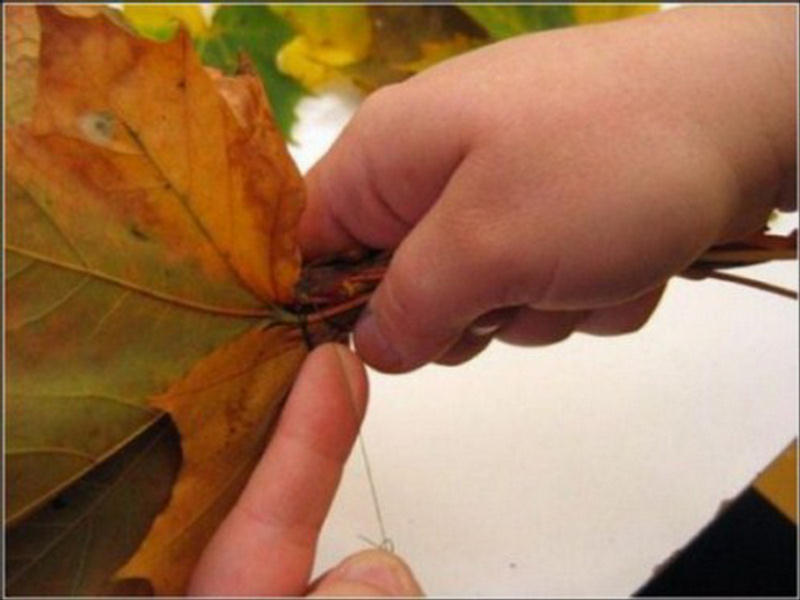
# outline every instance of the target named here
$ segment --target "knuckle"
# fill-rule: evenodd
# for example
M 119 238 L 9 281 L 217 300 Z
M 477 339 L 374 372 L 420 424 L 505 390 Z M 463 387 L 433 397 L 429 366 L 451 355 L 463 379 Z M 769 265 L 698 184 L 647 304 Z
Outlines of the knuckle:
M 426 314 L 425 309 L 419 305 L 425 302 L 419 296 L 424 293 L 418 286 L 413 275 L 410 277 L 400 269 L 396 268 L 391 275 L 386 277 L 380 287 L 379 306 L 380 318 L 387 334 L 391 336 L 398 345 L 406 346 L 413 345 L 413 342 L 423 336 L 427 326 L 425 320 Z
M 538 249 L 527 234 L 520 235 L 520 228 L 526 225 L 513 217 L 500 216 L 484 207 L 466 208 L 447 233 L 447 239 L 454 252 L 469 264 L 464 273 L 475 281 L 475 295 L 482 310 L 535 303 L 547 290 L 553 278 L 554 269 L 546 258 L 546 254 Z
M 363 101 L 356 112 L 351 123 L 353 131 L 361 141 L 368 143 L 371 138 L 375 136 L 379 137 L 394 120 L 392 116 L 398 106 L 402 106 L 397 97 L 401 84 L 390 84 L 370 93 Z
M 634 333 L 642 329 L 649 320 L 655 307 L 644 307 L 631 304 L 604 309 L 596 309 L 579 325 L 579 329 L 586 333 L 599 336 L 613 336 Z
M 642 329 L 647 323 L 652 315 L 652 310 L 648 311 L 633 311 L 627 318 L 623 318 L 619 327 L 619 332 L 622 334 L 634 333 Z
M 557 343 L 566 339 L 575 331 L 577 323 L 584 317 L 582 311 L 568 312 L 554 311 L 553 313 L 531 309 L 522 309 L 516 318 L 500 331 L 497 337 L 507 343 L 523 346 L 543 346 Z
M 415 262 L 399 261 L 391 270 L 380 287 L 372 307 L 385 337 L 405 365 L 414 367 L 434 359 L 446 349 L 460 332 L 458 321 L 449 298 L 443 296 L 448 294 L 447 287 L 438 281 L 435 274 L 426 269 L 417 270 Z

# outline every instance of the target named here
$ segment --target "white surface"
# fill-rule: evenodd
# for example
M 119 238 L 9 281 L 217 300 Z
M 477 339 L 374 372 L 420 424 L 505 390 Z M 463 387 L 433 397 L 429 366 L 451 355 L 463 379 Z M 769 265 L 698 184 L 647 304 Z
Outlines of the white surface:
M 332 144 L 361 101 L 362 97 L 358 90 L 352 85 L 342 83 L 331 85 L 328 90 L 320 90 L 318 95 L 306 95 L 298 103 L 297 110 L 298 119 L 292 130 L 292 136 L 296 143 L 289 146 L 290 152 L 301 172 L 306 173 Z
M 609 339 L 578 335 L 549 348 L 523 349 L 496 343 L 471 363 L 455 368 L 431 366 L 401 377 L 371 373 L 371 404 L 363 430 L 388 532 L 400 554 L 411 564 L 427 594 L 454 596 L 628 596 L 647 580 L 655 566 L 688 541 L 714 515 L 722 501 L 737 494 L 798 432 L 798 315 L 796 302 L 728 283 L 674 279 L 652 321 L 638 334 Z M 365 545 L 359 535 L 380 539 L 361 456 L 355 449 L 321 539 L 315 575 Z M 354 107 L 352 94 L 343 104 L 332 94 L 304 101 L 296 136 L 304 145 L 292 149 L 303 171 L 325 150 Z M 796 262 L 750 268 L 745 274 L 798 289 Z

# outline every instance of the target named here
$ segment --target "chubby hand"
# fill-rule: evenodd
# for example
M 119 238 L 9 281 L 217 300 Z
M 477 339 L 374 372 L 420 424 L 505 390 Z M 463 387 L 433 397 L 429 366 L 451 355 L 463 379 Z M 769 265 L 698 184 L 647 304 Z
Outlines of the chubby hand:
M 306 594 L 324 596 L 419 596 L 422 592 L 409 568 L 396 555 L 379 550 L 369 550 L 350 556 L 313 583 L 309 583 L 317 540 L 340 480 L 344 464 L 350 452 L 366 408 L 367 382 L 363 365 L 349 350 L 340 345 L 326 344 L 314 350 L 304 363 L 266 451 L 233 509 L 215 534 L 196 567 L 187 594 L 195 596 L 294 596 Z
M 796 167 L 796 82 L 794 13 L 790 7 L 686 7 L 644 17 L 523 36 L 482 48 L 442 63 L 402 83 L 387 87 L 369 96 L 333 147 L 308 174 L 309 204 L 300 228 L 305 255 L 311 258 L 360 247 L 395 249 L 392 264 L 355 331 L 356 348 L 367 362 L 384 371 L 405 372 L 431 361 L 454 365 L 479 353 L 494 338 L 522 345 L 552 344 L 576 330 L 601 335 L 635 331 L 650 317 L 669 278 L 684 269 L 710 246 L 757 230 L 781 199 L 793 198 Z

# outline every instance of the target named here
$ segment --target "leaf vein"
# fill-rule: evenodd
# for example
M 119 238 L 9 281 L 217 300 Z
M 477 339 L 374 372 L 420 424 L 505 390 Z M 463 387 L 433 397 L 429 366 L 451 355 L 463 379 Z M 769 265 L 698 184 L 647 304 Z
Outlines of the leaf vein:
M 83 538 L 78 565 L 74 574 L 71 586 L 70 595 L 74 596 L 78 595 L 77 592 L 85 571 L 87 557 L 90 543 L 93 537 L 94 531 L 94 520 L 90 518 L 87 522 L 87 530 Z
M 202 392 L 208 391 L 215 387 L 228 383 L 236 379 L 253 374 L 258 368 L 280 355 L 279 351 L 265 355 L 263 353 L 259 355 L 248 365 L 237 371 L 220 374 L 219 378 L 208 381 L 201 386 L 196 387 L 179 391 L 168 392 L 165 396 L 173 397 L 196 394 Z
M 28 565 L 18 571 L 14 576 L 7 579 L 6 588 L 8 588 L 28 571 L 39 560 L 60 544 L 64 537 L 73 531 L 98 507 L 118 484 L 125 479 L 125 476 L 142 461 L 147 454 L 161 439 L 166 434 L 166 430 L 156 436 L 154 440 L 147 445 L 135 459 L 121 471 L 115 480 L 107 486 L 105 490 L 99 493 L 97 497 L 76 520 L 71 523 L 64 526 L 64 531 L 55 536 L 50 543 L 46 544 L 42 550 L 32 559 Z M 150 425 L 154 426 L 158 421 Z
M 44 493 L 32 501 L 25 507 L 10 515 L 6 514 L 6 525 L 9 526 L 13 525 L 20 521 L 23 517 L 39 506 L 49 498 L 56 495 L 83 477 L 91 467 L 87 467 L 65 480 L 59 485 Z M 139 427 L 134 431 L 116 444 L 108 448 L 97 456 L 92 463 L 101 463 L 114 454 L 152 426 L 163 416 L 163 411 L 158 411 L 153 414 L 153 418 Z
M 88 275 L 96 279 L 128 289 L 139 294 L 164 302 L 170 303 L 189 310 L 193 310 L 209 314 L 223 316 L 260 319 L 275 318 L 277 314 L 275 308 L 255 309 L 237 308 L 213 305 L 200 302 L 147 288 L 133 282 L 98 271 L 86 266 L 72 264 L 19 247 L 7 244 L 5 250 L 34 259 L 54 267 Z
M 86 342 L 92 339 L 101 331 L 104 324 L 112 315 L 118 311 L 132 292 L 130 289 L 125 289 L 117 298 L 98 320 L 94 327 L 87 337 Z
M 19 268 L 14 271 L 7 270 L 5 279 L 6 285 L 15 278 L 23 274 L 32 268 L 36 264 L 36 260 L 30 259 L 23 266 Z
M 36 454 L 43 454 L 64 455 L 73 456 L 82 459 L 93 465 L 96 461 L 95 457 L 85 452 L 72 448 L 64 446 L 33 446 L 31 447 L 7 447 L 5 451 L 5 456 L 20 456 Z
M 246 289 L 252 292 L 251 286 L 244 280 L 239 272 L 231 262 L 229 253 L 222 250 L 190 205 L 188 199 L 188 194 L 177 189 L 147 148 L 136 131 L 126 122 L 122 119 L 122 123 L 134 142 L 140 149 L 144 156 L 152 165 L 168 186 L 170 190 L 174 192 L 183 209 L 189 216 L 194 225 L 240 284 Z M 184 112 L 188 114 L 188 107 L 184 101 Z M 190 178 L 192 175 L 192 171 L 190 166 Z
M 143 411 L 148 413 L 157 414 L 159 411 L 137 402 L 133 400 L 102 394 L 91 393 L 83 394 L 66 395 L 58 394 L 37 394 L 15 393 L 7 393 L 7 398 L 37 398 L 54 400 L 55 399 L 64 399 L 65 401 L 81 399 L 103 401 L 107 401 L 123 405 Z
M 47 209 L 32 194 L 28 194 L 28 197 L 33 205 L 37 207 L 58 234 L 64 241 L 69 248 L 83 265 L 88 268 L 91 266 L 78 248 L 76 244 Z
M 8 331 L 17 331 L 41 321 L 55 312 L 65 304 L 91 281 L 91 277 L 86 275 L 72 288 L 52 304 L 40 312 L 20 322 L 6 327 Z

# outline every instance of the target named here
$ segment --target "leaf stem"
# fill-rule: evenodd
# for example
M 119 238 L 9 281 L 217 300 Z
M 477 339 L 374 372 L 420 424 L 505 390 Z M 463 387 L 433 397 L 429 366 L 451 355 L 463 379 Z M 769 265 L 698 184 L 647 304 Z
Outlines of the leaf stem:
M 798 292 L 786 288 L 761 281 L 729 273 L 725 273 L 713 270 L 708 270 L 700 268 L 692 268 L 683 273 L 690 278 L 708 278 L 740 284 L 749 287 L 772 293 L 777 295 L 793 299 L 798 299 Z
M 797 253 L 795 249 L 751 249 L 747 250 L 710 250 L 704 254 L 698 259 L 697 263 L 753 263 L 764 262 L 774 260 L 791 260 L 797 258 Z
M 304 317 L 305 322 L 309 324 L 318 323 L 366 304 L 372 293 L 366 293 L 344 302 L 307 315 Z

